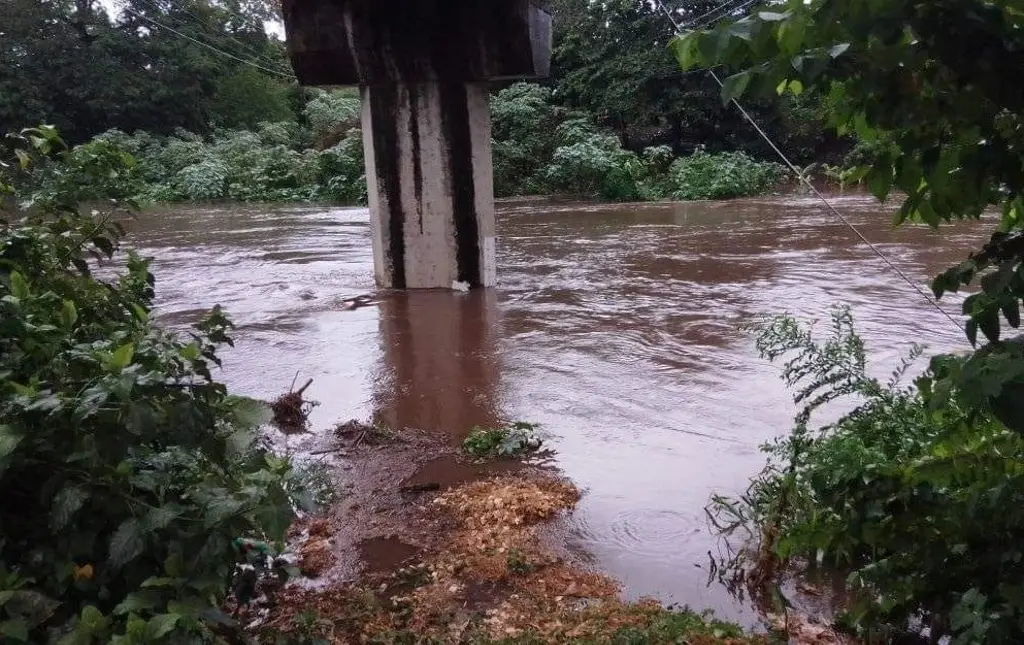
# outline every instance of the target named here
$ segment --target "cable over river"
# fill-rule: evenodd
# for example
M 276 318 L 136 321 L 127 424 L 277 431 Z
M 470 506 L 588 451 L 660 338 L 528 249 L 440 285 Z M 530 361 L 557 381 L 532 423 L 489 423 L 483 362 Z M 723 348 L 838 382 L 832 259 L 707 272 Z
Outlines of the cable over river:
M 788 430 L 794 409 L 774 367 L 761 360 L 739 326 L 761 313 L 791 313 L 802 318 L 824 317 L 835 303 L 850 303 L 876 373 L 888 374 L 914 341 L 928 346 L 927 354 L 967 347 L 962 333 L 896 276 L 845 226 L 821 211 L 820 203 L 810 198 L 771 198 L 725 202 L 624 205 L 574 205 L 525 200 L 499 205 L 498 289 L 484 292 L 374 292 L 367 210 L 294 207 L 223 206 L 167 209 L 145 213 L 133 225 L 129 243 L 154 261 L 160 318 L 171 327 L 184 327 L 215 304 L 221 304 L 236 324 L 234 349 L 225 351 L 221 378 L 237 392 L 270 400 L 286 390 L 295 377 L 315 379 L 306 396 L 322 403 L 311 415 L 314 432 L 350 418 L 377 417 L 393 426 L 443 430 L 456 442 L 473 426 L 514 419 L 541 423 L 561 469 L 586 493 L 571 521 L 573 541 L 603 570 L 624 582 L 628 594 L 716 610 L 722 618 L 744 619 L 745 609 L 718 585 L 707 586 L 708 551 L 716 548 L 702 511 L 712 492 L 738 493 L 765 462 L 758 445 Z M 945 266 L 965 258 L 987 227 L 963 225 L 937 232 L 924 228 L 891 229 L 891 214 L 867 197 L 838 197 L 835 202 L 894 263 L 923 284 Z M 955 316 L 959 301 L 942 303 Z

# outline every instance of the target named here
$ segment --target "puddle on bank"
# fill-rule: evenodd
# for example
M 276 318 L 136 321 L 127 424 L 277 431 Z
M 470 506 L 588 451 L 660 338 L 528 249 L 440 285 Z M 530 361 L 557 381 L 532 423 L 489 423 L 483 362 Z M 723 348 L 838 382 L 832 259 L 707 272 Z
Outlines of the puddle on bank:
M 446 455 L 428 461 L 421 465 L 415 473 L 401 483 L 401 491 L 406 492 L 420 492 L 443 491 L 484 477 L 515 472 L 522 469 L 523 464 L 517 461 L 497 461 L 484 464 L 468 463 L 454 455 Z
M 368 572 L 377 573 L 394 571 L 415 560 L 420 555 L 421 550 L 414 546 L 407 544 L 396 538 L 373 538 L 360 542 L 357 546 L 360 559 Z

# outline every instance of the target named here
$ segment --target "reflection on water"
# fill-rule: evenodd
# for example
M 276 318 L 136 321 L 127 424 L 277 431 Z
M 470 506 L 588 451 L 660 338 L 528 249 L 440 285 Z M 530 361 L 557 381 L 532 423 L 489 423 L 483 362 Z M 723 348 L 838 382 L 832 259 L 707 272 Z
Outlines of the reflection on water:
M 560 467 L 587 492 L 573 520 L 577 540 L 609 572 L 625 582 L 629 594 L 718 609 L 724 616 L 743 619 L 745 613 L 720 587 L 705 587 L 707 552 L 715 546 L 706 529 L 703 508 L 712 492 L 736 493 L 765 462 L 757 446 L 788 428 L 793 410 L 773 368 L 760 361 L 738 326 L 762 312 L 790 312 L 805 318 L 823 317 L 834 303 L 850 302 L 878 373 L 885 374 L 913 341 L 928 344 L 933 351 L 964 347 L 961 333 L 889 272 L 863 243 L 810 199 L 768 199 L 718 203 L 594 206 L 524 203 L 504 205 L 499 214 L 499 289 L 487 293 L 379 293 L 376 306 L 346 310 L 343 299 L 374 291 L 367 211 L 296 208 L 177 209 L 147 214 L 136 224 L 131 243 L 155 258 L 160 314 L 169 325 L 186 325 L 202 310 L 220 302 L 238 324 L 236 347 L 225 353 L 224 380 L 243 393 L 270 399 L 286 389 L 297 373 L 315 380 L 309 394 L 321 402 L 312 418 L 315 428 L 376 413 L 392 425 L 448 430 L 455 441 L 471 427 L 513 418 L 540 422 L 552 436 Z M 889 215 L 868 199 L 846 196 L 836 202 L 911 277 L 923 281 L 946 265 L 963 258 L 982 235 L 981 227 L 891 230 Z
M 413 427 L 426 430 L 452 432 L 454 440 L 473 427 L 493 424 L 500 415 L 500 355 L 497 350 L 498 298 L 494 290 L 459 293 L 432 291 L 394 292 L 383 297 L 379 305 L 380 344 L 383 356 L 375 373 L 373 404 L 382 420 L 391 428 Z

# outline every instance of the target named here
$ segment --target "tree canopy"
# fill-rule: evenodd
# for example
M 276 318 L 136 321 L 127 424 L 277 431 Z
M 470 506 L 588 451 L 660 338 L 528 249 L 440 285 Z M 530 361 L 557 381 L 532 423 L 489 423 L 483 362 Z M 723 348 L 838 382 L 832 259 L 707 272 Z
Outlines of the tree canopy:
M 215 125 L 234 126 L 251 125 L 260 113 L 264 120 L 291 114 L 290 92 L 296 91 L 281 43 L 266 34 L 263 21 L 270 16 L 273 8 L 264 2 L 127 0 L 118 14 L 111 17 L 95 0 L 6 0 L 0 10 L 0 131 L 13 131 L 42 121 L 56 125 L 68 140 L 80 141 L 110 128 L 168 133 L 177 128 L 203 132 Z

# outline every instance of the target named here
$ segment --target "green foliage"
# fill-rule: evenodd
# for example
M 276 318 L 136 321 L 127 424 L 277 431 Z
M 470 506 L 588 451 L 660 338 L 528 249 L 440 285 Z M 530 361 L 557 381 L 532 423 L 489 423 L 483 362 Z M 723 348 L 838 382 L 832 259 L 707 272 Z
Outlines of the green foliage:
M 1024 247 L 1013 243 L 1024 227 L 1024 139 L 1021 117 L 1024 112 L 1024 98 L 1019 81 L 1024 64 L 1024 13 L 1013 3 L 978 0 L 940 0 L 924 3 L 899 0 L 845 2 L 790 0 L 711 31 L 686 34 L 674 41 L 673 48 L 683 68 L 723 64 L 739 71 L 726 79 L 723 97 L 816 91 L 826 98 L 828 124 L 840 134 L 855 133 L 865 145 L 856 172 L 847 176 L 848 181 L 862 180 L 880 200 L 898 189 L 904 199 L 895 222 L 918 221 L 934 226 L 957 219 L 977 219 L 993 204 L 1002 210 L 998 235 L 970 260 L 940 276 L 932 286 L 937 297 L 980 281 L 983 292 L 966 300 L 963 312 L 970 319 L 965 329 L 972 344 L 977 344 L 979 329 L 987 340 L 964 369 L 935 369 L 938 392 L 985 390 L 985 397 L 970 396 L 967 401 L 985 413 L 994 410 L 1013 428 L 1024 432 L 1024 411 L 1006 402 L 1018 397 L 1024 382 L 1024 363 L 1017 343 L 1006 342 L 1000 328 L 1019 326 L 1020 281 L 1013 274 L 1024 254 Z
M 509 458 L 521 457 L 538 450 L 542 444 L 542 440 L 537 431 L 537 425 L 524 422 L 517 422 L 504 426 L 490 429 L 477 427 L 473 428 L 463 443 L 463 449 L 467 454 L 480 459 Z
M 334 146 L 325 150 L 297 147 L 309 138 L 298 124 L 287 122 L 259 124 L 256 131 L 217 131 L 209 140 L 183 131 L 165 139 L 142 132 L 129 136 L 119 131 L 110 131 L 96 138 L 132 152 L 138 159 L 138 175 L 146 182 L 139 195 L 142 200 L 160 202 L 230 200 L 243 202 L 326 201 L 354 204 L 366 203 L 366 187 L 361 136 L 358 130 L 350 131 Z
M 241 535 L 282 542 L 302 489 L 289 462 L 264 450 L 254 431 L 253 403 L 230 395 L 210 377 L 219 346 L 229 342 L 230 323 L 217 308 L 186 338 L 172 335 L 151 324 L 153 280 L 145 261 L 129 253 L 125 271 L 110 283 L 91 275 L 88 257 L 110 259 L 116 251 L 121 230 L 117 220 L 128 214 L 115 199 L 100 211 L 83 214 L 72 197 L 79 186 L 104 186 L 121 155 L 110 155 L 109 142 L 64 152 L 53 131 L 33 130 L 7 140 L 0 170 L 1 190 L 15 197 L 38 163 L 52 173 L 83 173 L 54 181 L 47 199 L 33 199 L 31 211 L 4 211 L 0 231 L 0 481 L 6 499 L 0 510 L 0 630 L 6 642 L 112 643 L 221 642 L 234 625 L 219 609 L 228 593 L 240 552 L 233 541 Z M 131 174 L 130 163 L 117 172 Z
M 593 118 L 581 113 L 573 113 L 554 105 L 551 90 L 535 85 L 520 83 L 501 91 L 492 102 L 496 194 L 554 193 L 613 201 L 676 199 L 720 199 L 764 193 L 779 184 L 786 174 L 779 164 L 757 161 L 743 153 L 708 154 L 700 147 L 692 156 L 676 160 L 670 145 L 646 147 L 640 155 L 624 148 L 618 137 L 596 126 Z
M 97 133 L 115 127 L 129 132 L 143 130 L 166 135 L 178 127 L 205 133 L 214 125 L 251 128 L 259 120 L 296 118 L 285 100 L 292 86 L 283 44 L 266 33 L 262 16 L 268 15 L 264 2 L 237 2 L 233 0 L 184 0 L 177 2 L 130 0 L 114 5 L 93 0 L 5 0 L 0 6 L 0 70 L 0 133 L 28 123 L 51 122 L 72 142 L 84 142 Z M 236 59 L 250 61 L 269 71 L 259 70 Z
M 533 194 L 545 192 L 544 181 L 541 175 L 542 167 L 551 159 L 558 142 L 550 135 L 569 114 L 555 104 L 550 90 L 539 85 L 527 83 L 517 83 L 493 95 L 491 102 L 492 140 L 495 194 L 499 196 Z
M 358 93 L 353 90 L 338 90 L 330 92 L 319 90 L 313 90 L 313 98 L 307 102 L 303 111 L 303 116 L 308 124 L 316 141 L 335 143 L 349 131 L 359 126 L 359 119 L 361 104 Z
M 221 127 L 254 129 L 262 122 L 276 122 L 292 120 L 294 116 L 289 100 L 290 86 L 252 66 L 241 66 L 217 80 L 217 87 L 211 106 L 212 122 Z
M 638 183 L 640 162 L 635 153 L 623 149 L 616 137 L 598 132 L 585 120 L 577 119 L 568 121 L 559 126 L 556 136 L 562 144 L 554 150 L 551 161 L 542 172 L 546 185 L 554 192 L 598 198 L 611 201 L 627 201 L 640 199 Z
M 361 131 L 354 128 L 338 143 L 318 154 L 318 168 L 317 173 L 322 198 L 332 201 L 348 204 L 365 204 L 368 200 L 363 146 Z
M 589 113 L 602 125 L 613 130 L 627 148 L 638 152 L 645 147 L 667 145 L 677 154 L 688 154 L 701 145 L 712 151 L 740 150 L 758 158 L 774 158 L 774 154 L 734 107 L 723 105 L 717 95 L 717 89 L 705 74 L 681 74 L 668 46 L 673 28 L 657 4 L 635 0 L 609 0 L 597 3 L 586 0 L 553 0 L 554 24 L 554 45 L 551 84 L 560 104 Z M 845 145 L 835 137 L 827 135 L 815 115 L 821 103 L 820 96 L 810 93 L 797 98 L 772 96 L 748 103 L 747 108 L 797 162 L 803 164 L 835 156 Z M 665 5 L 691 20 L 722 7 L 720 0 L 666 0 Z
M 685 608 L 677 611 L 668 610 L 660 611 L 645 626 L 621 628 L 610 640 L 616 645 L 654 645 L 664 643 L 704 642 L 707 638 L 727 640 L 735 639 L 737 643 L 745 642 L 743 630 L 737 625 L 715 619 L 710 612 L 698 613 Z
M 1024 567 L 1024 518 L 1017 515 L 1024 499 L 1024 439 L 991 418 L 972 414 L 953 395 L 938 413 L 932 409 L 928 388 L 901 387 L 900 379 L 919 350 L 915 349 L 885 383 L 866 375 L 866 351 L 846 310 L 837 310 L 828 340 L 821 342 L 790 317 L 777 318 L 760 327 L 757 345 L 763 357 L 784 361 L 784 380 L 796 390 L 795 400 L 803 405 L 790 436 L 765 447 L 771 462 L 741 500 L 716 499 L 710 510 L 719 528 L 728 533 L 744 525 L 767 537 L 764 545 L 782 560 L 797 559 L 846 573 L 855 599 L 844 621 L 868 637 L 882 640 L 929 625 L 933 638 L 950 635 L 953 643 L 1016 643 L 1024 637 L 1024 589 L 1020 582 Z M 828 402 L 853 400 L 853 410 L 821 428 L 811 428 L 811 415 Z
M 683 200 L 714 199 L 724 199 L 761 194 L 778 186 L 788 175 L 787 169 L 779 163 L 757 161 L 741 152 L 727 152 L 711 154 L 699 149 L 689 157 L 677 159 L 669 170 L 672 197 Z

